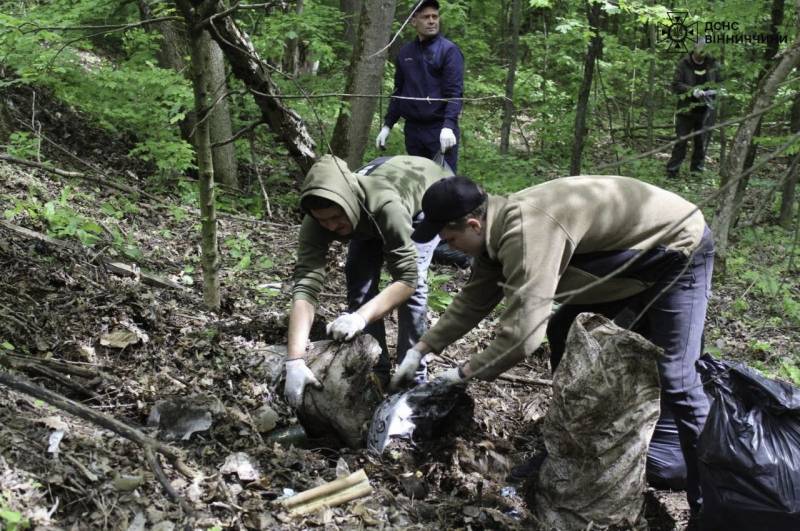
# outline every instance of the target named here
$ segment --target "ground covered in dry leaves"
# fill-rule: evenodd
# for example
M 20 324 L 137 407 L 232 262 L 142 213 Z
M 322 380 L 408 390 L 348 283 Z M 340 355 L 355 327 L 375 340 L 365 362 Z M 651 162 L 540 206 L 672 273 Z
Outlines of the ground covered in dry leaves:
M 212 404 L 210 427 L 172 444 L 196 475 L 188 478 L 163 458 L 161 463 L 168 481 L 187 506 L 182 507 L 159 483 L 138 444 L 29 396 L 0 385 L 0 529 L 19 516 L 40 529 L 174 529 L 188 524 L 195 528 L 276 529 L 376 527 L 398 529 L 529 529 L 534 526 L 521 486 L 505 482 L 509 467 L 532 455 L 541 444 L 538 425 L 548 406 L 549 388 L 526 380 L 549 377 L 545 349 L 500 380 L 470 384 L 475 416 L 467 427 L 399 454 L 376 458 L 368 453 L 298 441 L 296 420 L 282 399 L 280 373 L 267 347 L 285 342 L 291 271 L 299 216 L 290 206 L 275 205 L 274 217 L 266 221 L 242 214 L 220 216 L 224 301 L 220 315 L 203 310 L 196 211 L 182 203 L 180 187 L 155 190 L 156 199 L 128 194 L 93 182 L 0 163 L 0 209 L 9 223 L 47 234 L 49 222 L 36 207 L 48 204 L 97 220 L 102 229 L 90 248 L 65 235 L 75 246 L 64 248 L 0 227 L 0 364 L 6 372 L 27 378 L 159 438 L 156 428 L 146 428 L 148 416 L 159 401 L 186 398 Z M 81 163 L 47 143 L 42 154 L 57 167 L 76 169 L 146 191 L 146 170 L 126 159 L 124 140 L 107 141 L 73 115 L 77 130 L 66 135 L 44 117 L 46 131 L 68 152 L 91 155 Z M 302 518 L 291 518 L 274 503 L 285 494 L 304 490 L 362 467 L 375 490 L 369 497 Z M 322 297 L 319 326 L 344 310 L 343 248 L 337 247 L 332 254 L 330 280 Z M 683 494 L 651 492 L 653 529 L 678 529 L 684 514 Z M 489 342 L 495 322 L 489 319 L 432 363 L 433 372 L 447 368 Z M 128 278 L 110 273 L 104 259 L 133 263 L 132 256 L 140 267 L 183 286 L 182 290 L 150 286 L 139 276 Z M 467 278 L 464 272 L 439 267 L 451 276 L 444 287 L 455 290 Z M 112 242 L 120 234 L 137 253 L 122 254 Z M 273 422 L 263 422 L 264 404 L 278 413 Z M 717 337 L 726 338 L 718 318 L 711 321 Z M 234 456 L 253 466 L 233 467 Z M 725 300 L 724 287 L 711 306 Z

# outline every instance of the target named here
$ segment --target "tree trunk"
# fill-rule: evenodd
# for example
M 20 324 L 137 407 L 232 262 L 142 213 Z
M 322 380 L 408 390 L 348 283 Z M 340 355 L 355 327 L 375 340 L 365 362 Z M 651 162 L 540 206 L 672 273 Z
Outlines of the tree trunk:
M 210 47 L 209 54 L 210 60 L 209 69 L 207 73 L 209 104 L 214 104 L 209 116 L 209 127 L 210 139 L 212 144 L 223 142 L 231 138 L 233 134 L 229 101 L 227 95 L 227 87 L 224 56 L 217 43 L 212 40 L 208 32 L 204 32 L 202 37 L 205 45 Z M 230 142 L 213 148 L 212 152 L 214 172 L 216 180 L 226 185 L 233 187 L 238 187 L 237 162 L 234 143 Z
M 721 172 L 720 202 L 713 226 L 717 243 L 717 253 L 721 270 L 724 274 L 730 229 L 738 208 L 736 201 L 737 192 L 743 171 L 748 146 L 751 142 L 759 120 L 758 115 L 742 121 L 732 142 L 726 162 Z M 777 91 L 780 84 L 794 68 L 800 64 L 800 35 L 798 35 L 790 47 L 786 48 L 776 63 L 761 80 L 749 107 L 747 114 L 759 113 L 769 106 Z M 795 0 L 796 11 L 800 12 L 800 0 Z
M 793 158 L 788 171 L 789 173 L 783 186 L 781 204 L 779 218 L 779 224 L 783 227 L 787 229 L 791 227 L 794 206 L 796 201 L 796 191 L 798 183 L 798 158 L 800 158 L 800 154 L 796 154 Z M 800 93 L 797 93 L 793 102 L 791 113 L 791 132 L 794 133 L 800 131 Z
M 158 32 L 162 38 L 162 43 L 156 54 L 159 66 L 164 69 L 173 70 L 188 78 L 187 65 L 184 58 L 189 55 L 187 39 L 184 31 L 178 22 L 172 20 L 159 22 L 144 28 L 150 28 Z M 190 143 L 193 141 L 191 136 L 196 124 L 195 111 L 191 110 L 186 113 L 185 118 L 180 121 L 181 138 Z M 138 4 L 140 15 L 143 20 L 155 18 L 149 5 L 146 0 L 138 0 Z
M 385 47 L 391 35 L 391 27 L 395 11 L 396 0 L 374 0 L 364 3 L 361 11 L 358 41 L 353 53 L 346 90 L 347 94 L 376 94 L 380 92 L 385 62 L 387 54 L 385 50 L 375 55 L 377 51 Z M 343 104 L 336 123 L 331 141 L 333 153 L 345 159 L 351 168 L 357 168 L 361 164 L 377 102 L 376 98 L 347 98 Z
M 296 77 L 298 75 L 300 68 L 300 44 L 299 37 L 295 37 L 286 40 L 286 50 L 284 60 L 284 68 L 292 77 Z M 301 15 L 304 8 L 304 0 L 295 0 L 295 13 Z
M 602 5 L 598 2 L 591 1 L 586 4 L 588 21 L 593 33 L 589 43 L 585 60 L 583 78 L 579 92 L 575 118 L 574 135 L 570 168 L 570 175 L 580 174 L 582 162 L 582 153 L 587 132 L 586 121 L 589 104 L 589 98 L 592 85 L 596 59 L 602 54 L 603 41 L 600 32 L 600 26 L 602 11 Z
M 648 145 L 651 150 L 655 147 L 654 123 L 654 119 L 656 107 L 655 97 L 656 87 L 656 51 L 657 29 L 655 23 L 648 23 L 648 48 L 651 56 L 648 69 L 648 77 L 646 101 L 646 120 Z M 651 5 L 656 3 L 652 0 Z
M 512 0 L 510 28 L 510 36 L 511 40 L 508 55 L 509 62 L 506 80 L 505 91 L 505 97 L 501 131 L 500 146 L 499 150 L 501 154 L 507 154 L 509 149 L 511 125 L 514 115 L 515 109 L 513 100 L 514 96 L 514 88 L 518 57 L 520 24 L 522 16 L 521 11 L 521 0 Z
M 297 179 L 300 183 L 315 160 L 315 143 L 301 117 L 282 103 L 279 89 L 268 73 L 268 68 L 256 52 L 248 35 L 241 31 L 231 15 L 213 18 L 213 24 L 207 24 L 210 34 L 220 47 L 231 65 L 234 75 L 241 80 L 252 93 L 255 102 L 261 110 L 263 120 L 283 143 L 302 172 Z M 190 1 L 201 9 L 201 15 L 198 19 L 206 20 L 225 11 L 225 4 L 220 0 L 180 0 L 181 2 Z
M 208 73 L 211 67 L 211 48 L 208 44 L 207 32 L 198 26 L 198 17 L 187 0 L 175 0 L 187 23 L 191 54 L 194 92 L 195 96 L 195 109 L 198 119 L 194 141 L 198 168 L 201 224 L 201 237 L 204 302 L 209 309 L 218 310 L 221 302 L 219 277 L 220 259 L 218 251 L 214 175 L 209 122 L 205 115 L 210 111 L 209 78 Z
M 726 165 L 727 157 L 727 127 L 721 127 L 718 129 L 719 135 L 720 152 L 719 159 L 719 167 L 721 168 Z M 724 98 L 717 98 L 717 118 L 721 124 L 727 120 L 727 107 Z M 725 68 L 725 46 L 723 42 L 720 47 L 720 68 Z
M 358 30 L 360 23 L 360 15 L 362 10 L 363 0 L 340 0 L 340 9 L 344 14 L 344 22 L 345 22 L 343 38 L 350 48 L 354 49 L 357 46 Z
M 777 36 L 779 29 L 783 22 L 784 16 L 784 0 L 772 0 L 770 24 L 766 34 Z M 768 40 L 764 53 L 763 62 L 760 74 L 759 79 L 766 75 L 773 60 L 779 49 L 778 39 Z M 751 139 L 746 158 L 744 168 L 746 170 L 752 167 L 755 160 L 757 150 L 757 146 Z M 761 116 L 756 127 L 753 137 L 754 139 L 760 136 L 763 116 Z

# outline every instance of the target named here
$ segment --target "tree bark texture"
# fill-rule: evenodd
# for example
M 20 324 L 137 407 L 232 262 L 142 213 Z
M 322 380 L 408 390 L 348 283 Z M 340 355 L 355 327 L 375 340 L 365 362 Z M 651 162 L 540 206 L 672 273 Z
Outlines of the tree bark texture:
M 721 181 L 719 205 L 713 224 L 717 247 L 717 254 L 722 271 L 724 272 L 724 264 L 728 248 L 730 230 L 737 213 L 738 207 L 736 200 L 739 183 L 743 172 L 748 147 L 751 142 L 759 120 L 758 115 L 742 121 L 732 141 L 726 161 L 721 170 Z M 800 35 L 798 35 L 790 46 L 783 51 L 778 60 L 761 80 L 745 115 L 759 113 L 770 105 L 781 83 L 800 62 Z M 796 9 L 800 10 L 800 0 L 795 0 Z
M 777 36 L 779 29 L 783 22 L 784 16 L 784 0 L 772 0 L 770 22 L 767 34 Z M 768 40 L 766 46 L 764 53 L 763 62 L 759 78 L 763 78 L 769 70 L 775 56 L 778 53 L 779 47 L 778 39 Z M 744 168 L 748 169 L 752 167 L 757 153 L 757 145 L 751 140 L 745 162 Z M 757 125 L 754 135 L 754 139 L 760 136 L 763 116 L 761 116 Z M 743 192 L 744 186 L 741 189 Z
M 789 173 L 783 185 L 780 211 L 779 218 L 779 224 L 783 227 L 787 229 L 791 227 L 794 207 L 796 200 L 796 191 L 798 183 L 798 162 L 798 158 L 800 158 L 800 152 L 793 157 L 793 159 L 790 164 Z M 792 134 L 800 131 L 800 93 L 796 93 L 791 110 L 791 124 L 790 126 Z
M 596 60 L 602 54 L 603 41 L 600 32 L 600 25 L 602 13 L 602 6 L 599 2 L 589 1 L 586 6 L 589 25 L 592 29 L 593 34 L 590 40 L 585 59 L 583 78 L 579 92 L 575 120 L 574 135 L 570 167 L 570 175 L 578 175 L 581 170 L 583 149 L 587 132 L 586 122 L 589 104 L 589 98 L 592 85 Z
M 156 30 L 162 36 L 162 43 L 156 54 L 159 66 L 164 69 L 173 70 L 189 78 L 188 66 L 184 58 L 190 54 L 186 35 L 179 23 L 175 21 L 162 21 L 146 27 Z M 179 123 L 182 139 L 190 143 L 193 141 L 192 134 L 196 124 L 195 112 L 191 109 Z M 138 4 L 140 15 L 143 20 L 155 18 L 149 3 L 145 0 L 139 0 Z
M 296 37 L 287 39 L 284 60 L 284 70 L 294 77 L 298 75 L 300 68 L 300 44 L 299 37 Z M 295 5 L 294 10 L 297 15 L 301 15 L 304 8 L 304 0 L 295 0 Z
M 655 23 L 648 23 L 648 49 L 651 57 L 649 61 L 646 102 L 646 119 L 648 148 L 652 150 L 655 145 L 654 121 L 656 106 L 655 91 L 656 93 L 656 52 L 657 28 Z M 655 5 L 655 0 L 651 0 L 649 5 Z
M 364 0 L 340 0 L 340 9 L 344 14 L 344 20 L 345 24 L 343 37 L 345 42 L 349 44 L 351 48 L 355 48 L 357 44 L 359 21 L 360 23 L 360 16 Z
M 282 104 L 280 91 L 269 75 L 268 68 L 255 50 L 248 35 L 241 30 L 231 16 L 218 16 L 227 10 L 222 0 L 179 0 L 180 4 L 189 1 L 198 11 L 198 20 L 203 19 L 212 38 L 217 42 L 231 66 L 235 76 L 242 81 L 252 94 L 265 122 L 284 145 L 301 170 L 300 181 L 313 164 L 316 158 L 314 141 L 301 117 L 294 111 Z
M 505 97 L 500 137 L 500 146 L 499 150 L 501 154 L 507 154 L 509 150 L 511 126 L 514 116 L 515 110 L 514 101 L 514 88 L 518 58 L 519 50 L 519 35 L 522 16 L 521 0 L 512 0 L 510 28 L 510 44 L 508 52 L 508 67 L 505 88 Z
M 210 110 L 209 79 L 208 72 L 211 66 L 211 50 L 205 30 L 197 24 L 197 17 L 188 0 L 175 0 L 187 23 L 192 62 L 193 84 L 195 99 L 195 110 L 198 121 L 195 131 L 194 142 L 196 149 L 196 159 L 198 168 L 201 226 L 201 240 L 204 302 L 208 308 L 215 310 L 219 309 L 221 300 L 219 276 L 220 260 L 218 248 L 214 174 L 209 121 L 207 115 Z
M 233 131 L 229 101 L 226 95 L 228 89 L 226 79 L 226 72 L 224 56 L 218 44 L 211 39 L 208 32 L 203 32 L 203 41 L 209 48 L 210 61 L 207 76 L 208 85 L 207 92 L 210 99 L 209 104 L 213 104 L 209 116 L 209 128 L 210 140 L 212 144 L 226 141 L 232 137 Z M 232 187 L 238 186 L 238 169 L 234 143 L 230 142 L 225 144 L 212 148 L 213 163 L 215 179 L 219 182 Z
M 379 94 L 387 55 L 386 49 L 376 54 L 389 42 L 396 4 L 395 0 L 375 0 L 363 3 L 360 19 L 357 44 L 354 50 L 348 75 L 346 94 Z M 361 165 L 369 134 L 371 123 L 377 104 L 377 98 L 346 98 L 340 111 L 330 144 L 334 154 L 345 159 L 350 167 L 354 169 Z

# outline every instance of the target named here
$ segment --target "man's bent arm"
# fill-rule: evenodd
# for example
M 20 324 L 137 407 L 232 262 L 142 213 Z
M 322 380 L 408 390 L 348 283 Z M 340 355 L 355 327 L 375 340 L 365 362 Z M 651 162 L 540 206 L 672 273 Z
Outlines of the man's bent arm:
M 302 299 L 298 299 L 293 302 L 292 309 L 290 315 L 288 337 L 288 349 L 287 360 L 302 359 L 304 356 L 315 312 L 315 307 L 309 301 Z
M 377 295 L 362 306 L 357 311 L 364 319 L 368 323 L 378 320 L 390 312 L 395 308 L 410 298 L 414 292 L 414 288 L 403 282 L 398 281 L 392 283 L 384 289 Z

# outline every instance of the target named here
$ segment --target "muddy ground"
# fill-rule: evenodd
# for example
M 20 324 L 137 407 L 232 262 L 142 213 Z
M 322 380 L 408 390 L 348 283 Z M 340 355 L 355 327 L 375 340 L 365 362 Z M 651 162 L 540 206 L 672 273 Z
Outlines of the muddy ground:
M 549 378 L 546 347 L 497 382 L 475 382 L 468 387 L 475 411 L 470 422 L 414 448 L 376 458 L 365 451 L 340 448 L 327 442 L 291 440 L 298 422 L 281 397 L 282 385 L 268 346 L 285 342 L 291 271 L 299 218 L 293 207 L 276 204 L 271 220 L 258 219 L 244 213 L 220 215 L 223 309 L 218 316 L 203 309 L 196 213 L 182 205 L 174 180 L 155 189 L 143 178 L 153 169 L 126 158 L 126 139 L 109 139 L 66 109 L 42 109 L 43 132 L 54 141 L 43 145 L 43 158 L 58 167 L 74 169 L 153 193 L 155 197 L 135 197 L 87 179 L 68 179 L 46 172 L 0 162 L 0 209 L 9 223 L 46 234 L 48 225 L 39 208 L 48 203 L 99 221 L 102 230 L 91 248 L 65 235 L 74 245 L 67 249 L 0 227 L 0 361 L 13 372 L 156 437 L 156 429 L 146 427 L 148 417 L 157 402 L 181 396 L 213 403 L 211 427 L 169 444 L 179 449 L 195 477 L 183 476 L 168 460 L 160 459 L 167 479 L 186 505 L 182 507 L 157 480 L 140 445 L 37 399 L 0 385 L 0 516 L 0 529 L 18 514 L 39 529 L 171 529 L 181 527 L 251 529 L 354 528 L 431 529 L 529 529 L 536 526 L 525 502 L 525 486 L 506 482 L 507 471 L 542 447 L 539 426 L 548 404 L 550 388 L 525 381 L 531 378 Z M 375 490 L 371 496 L 302 518 L 290 518 L 274 501 L 363 467 Z M 179 290 L 148 285 L 138 276 L 127 278 L 109 272 L 104 259 L 133 263 L 110 244 L 119 233 L 137 250 L 137 265 L 182 286 Z M 687 510 L 682 493 L 648 492 L 652 530 L 681 529 Z M 322 296 L 317 338 L 324 323 L 345 309 L 342 246 L 332 252 L 329 281 Z M 489 319 L 431 363 L 435 374 L 490 342 L 495 321 Z M 225 467 L 226 460 L 242 451 L 255 467 L 248 476 Z M 435 272 L 450 275 L 443 288 L 453 290 L 465 281 L 467 273 L 438 265 Z M 255 420 L 265 403 L 277 413 L 276 427 L 268 431 Z M 723 287 L 711 307 L 728 300 Z M 269 190 L 279 195 L 290 187 L 281 183 Z M 712 319 L 710 327 L 725 325 Z

